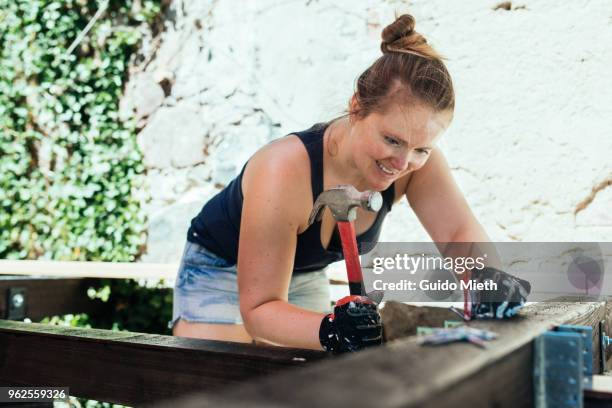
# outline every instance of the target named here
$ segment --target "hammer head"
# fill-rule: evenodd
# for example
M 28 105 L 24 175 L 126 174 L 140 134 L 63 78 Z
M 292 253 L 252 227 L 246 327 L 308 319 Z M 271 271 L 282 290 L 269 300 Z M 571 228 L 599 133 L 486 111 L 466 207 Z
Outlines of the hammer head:
M 322 210 L 325 206 L 329 207 L 335 220 L 338 221 L 353 221 L 356 217 L 356 208 L 360 207 L 366 210 L 375 212 L 379 210 L 382 206 L 383 201 L 380 193 L 369 191 L 359 192 L 356 188 L 351 185 L 339 185 L 323 192 L 316 198 L 313 208 L 309 218 L 308 225 L 310 225 L 316 220 L 320 220 L 322 216 Z

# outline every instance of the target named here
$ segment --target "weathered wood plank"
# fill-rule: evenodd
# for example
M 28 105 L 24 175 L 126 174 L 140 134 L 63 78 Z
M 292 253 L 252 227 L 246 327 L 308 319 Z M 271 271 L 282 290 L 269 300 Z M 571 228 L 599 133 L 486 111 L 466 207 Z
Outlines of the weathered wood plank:
M 606 335 L 611 336 L 612 334 L 612 301 L 608 301 L 606 304 L 606 314 L 604 319 L 604 330 Z M 607 348 L 607 356 L 603 356 L 606 361 L 606 370 L 612 370 L 612 346 Z M 601 368 L 601 363 L 598 363 L 597 367 Z
M 612 406 L 612 376 L 596 375 L 593 378 L 593 384 L 592 388 L 584 391 L 584 408 L 603 408 Z
M 18 385 L 68 386 L 72 395 L 128 405 L 139 405 L 148 401 L 157 401 L 196 391 L 215 391 L 227 385 L 240 383 L 323 358 L 325 353 L 314 351 L 184 338 L 177 337 L 91 329 L 71 328 L 0 320 L 0 384 Z
M 103 313 L 107 306 L 103 301 L 90 299 L 87 295 L 87 287 L 99 287 L 99 279 L 28 277 L 18 276 L 0 276 L 0 319 L 7 319 L 7 300 L 9 289 L 18 287 L 27 289 L 27 317 L 35 321 L 47 316 L 60 315 L 72 313 Z
M 454 407 L 458 406 L 483 407 L 533 407 L 533 339 L 553 326 L 561 324 L 577 324 L 595 327 L 605 313 L 604 302 L 594 303 L 540 303 L 526 307 L 518 317 L 509 321 L 477 321 L 470 324 L 475 327 L 493 330 L 500 336 L 483 350 L 469 344 L 459 343 L 435 347 L 420 346 L 414 337 L 393 341 L 381 347 L 319 363 L 286 375 L 273 377 L 229 389 L 218 395 L 196 395 L 157 406 L 174 408 L 203 407 L 239 407 L 247 404 L 251 407 L 318 407 L 341 406 L 364 407 Z
M 144 263 L 129 262 L 55 261 L 27 260 L 0 260 L 0 275 L 42 275 L 56 277 L 66 277 L 75 278 L 80 277 L 103 278 L 129 279 L 154 278 L 175 279 L 178 268 L 178 263 Z

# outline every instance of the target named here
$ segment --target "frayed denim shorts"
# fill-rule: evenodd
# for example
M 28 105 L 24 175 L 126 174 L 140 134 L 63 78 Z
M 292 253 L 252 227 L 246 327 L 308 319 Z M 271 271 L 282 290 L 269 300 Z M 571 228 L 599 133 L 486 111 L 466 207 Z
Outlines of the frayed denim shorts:
M 185 247 L 175 283 L 173 298 L 173 315 L 172 320 L 169 324 L 170 329 L 180 319 L 190 322 L 226 324 L 243 324 L 239 308 L 239 301 L 236 265 L 229 262 L 219 257 L 199 244 L 187 242 Z M 324 269 L 319 271 L 293 274 L 290 284 L 288 296 L 288 302 L 308 310 L 325 313 L 329 313 L 331 309 L 331 301 L 328 280 Z

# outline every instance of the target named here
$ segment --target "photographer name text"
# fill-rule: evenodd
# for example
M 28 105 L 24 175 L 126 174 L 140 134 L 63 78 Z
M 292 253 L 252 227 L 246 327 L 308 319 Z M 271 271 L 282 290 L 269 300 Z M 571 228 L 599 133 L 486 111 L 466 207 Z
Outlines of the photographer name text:
M 406 280 L 402 280 L 395 282 L 385 282 L 380 279 L 372 281 L 374 290 L 393 291 L 412 291 L 416 290 L 429 291 L 433 291 L 437 290 L 442 291 L 456 291 L 457 289 L 466 290 L 497 290 L 497 284 L 492 281 L 478 282 L 471 280 L 465 281 L 461 280 L 459 283 L 446 281 L 437 281 L 421 280 L 418 282 Z

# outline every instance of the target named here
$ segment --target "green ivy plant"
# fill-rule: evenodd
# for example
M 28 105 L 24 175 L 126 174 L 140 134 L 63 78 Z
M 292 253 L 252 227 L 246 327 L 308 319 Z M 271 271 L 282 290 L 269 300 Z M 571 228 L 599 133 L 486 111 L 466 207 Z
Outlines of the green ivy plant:
M 146 220 L 141 209 L 144 167 L 136 141 L 134 121 L 121 121 L 118 114 L 119 102 L 127 76 L 128 64 L 141 38 L 139 27 L 153 21 L 160 12 L 160 0 L 111 0 L 90 31 L 70 55 L 67 50 L 104 2 L 85 0 L 0 0 L 0 141 L 0 258 L 108 261 L 134 261 L 144 249 Z
M 97 328 L 156 334 L 171 335 L 171 331 L 168 325 L 172 318 L 172 311 L 173 291 L 162 281 L 143 283 L 133 280 L 101 279 L 99 288 L 93 298 L 97 297 L 106 302 L 111 313 L 91 317 L 89 321 Z
M 135 122 L 120 120 L 118 112 L 129 65 L 140 42 L 142 25 L 158 23 L 163 0 L 101 0 L 0 0 L 0 259 L 40 259 L 98 261 L 135 261 L 144 249 L 146 220 L 140 207 L 143 197 L 144 168 L 137 144 Z M 43 323 L 149 332 L 169 333 L 167 323 L 171 315 L 171 291 L 158 288 L 146 289 L 134 281 L 115 280 L 90 293 L 108 302 L 111 313 L 105 316 L 71 315 L 44 318 Z M 68 48 L 101 8 L 105 9 L 75 49 L 69 53 Z M 77 406 L 108 407 L 117 405 L 77 399 Z

